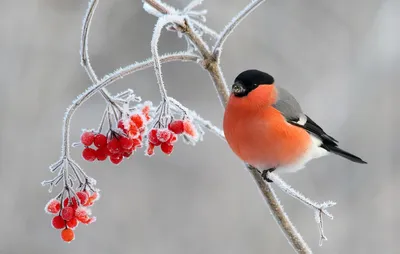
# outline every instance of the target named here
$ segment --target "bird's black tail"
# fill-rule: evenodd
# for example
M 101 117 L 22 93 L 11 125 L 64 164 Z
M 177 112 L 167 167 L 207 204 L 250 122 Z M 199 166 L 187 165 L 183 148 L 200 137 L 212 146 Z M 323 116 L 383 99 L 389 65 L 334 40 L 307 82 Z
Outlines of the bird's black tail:
M 320 146 L 330 152 L 343 157 L 354 162 L 363 164 L 367 164 L 367 162 L 366 162 L 360 158 L 350 153 L 345 151 L 334 145 L 327 144 L 323 144 Z

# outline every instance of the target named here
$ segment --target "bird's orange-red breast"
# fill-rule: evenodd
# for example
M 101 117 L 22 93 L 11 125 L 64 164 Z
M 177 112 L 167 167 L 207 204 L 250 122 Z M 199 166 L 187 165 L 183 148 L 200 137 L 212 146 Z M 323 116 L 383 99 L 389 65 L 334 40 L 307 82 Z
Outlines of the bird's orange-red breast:
M 309 160 L 320 157 L 332 152 L 359 163 L 365 163 L 363 160 L 337 147 L 337 141 L 326 133 L 313 121 L 303 113 L 298 103 L 290 93 L 283 89 L 275 86 L 273 77 L 266 73 L 256 70 L 249 70 L 241 73 L 236 79 L 224 114 L 223 127 L 226 139 L 233 152 L 242 160 L 263 170 L 281 168 L 287 171 L 295 171 L 302 168 Z

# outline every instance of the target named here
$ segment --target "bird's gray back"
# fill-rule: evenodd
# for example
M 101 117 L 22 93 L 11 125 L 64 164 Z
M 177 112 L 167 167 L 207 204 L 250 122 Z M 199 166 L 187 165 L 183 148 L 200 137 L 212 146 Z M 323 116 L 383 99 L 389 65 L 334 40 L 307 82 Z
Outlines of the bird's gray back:
M 284 117 L 288 120 L 292 120 L 299 119 L 303 114 L 301 107 L 293 95 L 283 88 L 279 87 L 276 87 L 277 93 L 277 100 L 273 107 L 280 111 Z

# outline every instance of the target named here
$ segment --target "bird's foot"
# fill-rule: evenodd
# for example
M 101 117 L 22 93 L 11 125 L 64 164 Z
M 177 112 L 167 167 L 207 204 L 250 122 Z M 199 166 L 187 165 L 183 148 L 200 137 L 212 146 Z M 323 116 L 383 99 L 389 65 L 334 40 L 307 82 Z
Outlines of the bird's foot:
M 271 169 L 263 170 L 261 175 L 264 180 L 270 183 L 273 182 L 272 180 L 268 178 L 268 175 L 269 173 L 274 171 L 276 169 L 274 168 L 269 168 Z

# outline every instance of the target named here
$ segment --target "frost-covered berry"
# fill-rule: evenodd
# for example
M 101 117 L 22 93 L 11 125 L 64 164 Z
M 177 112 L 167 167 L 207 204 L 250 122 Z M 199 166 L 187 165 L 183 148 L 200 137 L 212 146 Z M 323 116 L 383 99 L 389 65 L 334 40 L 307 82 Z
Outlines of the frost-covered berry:
M 171 135 L 171 131 L 167 129 L 158 129 L 157 134 L 157 139 L 161 142 L 163 143 L 168 141 L 170 139 Z
M 151 129 L 149 133 L 148 134 L 148 138 L 149 142 L 155 146 L 159 146 L 161 143 L 162 142 L 158 139 L 157 135 L 158 129 Z
M 151 106 L 147 105 L 142 108 L 142 112 L 148 122 L 150 120 L 150 116 L 149 115 L 150 111 L 150 107 Z
M 95 192 L 93 194 L 89 195 L 89 197 L 88 201 L 85 206 L 91 206 L 95 203 L 94 202 L 98 200 L 100 196 L 99 193 Z
M 182 120 L 174 120 L 176 121 L 172 121 L 168 126 L 168 129 L 175 133 L 176 134 L 180 134 L 184 132 L 184 125 Z
M 177 135 L 176 134 L 172 134 L 170 138 L 167 142 L 167 143 L 172 144 L 176 142 L 177 140 Z
M 75 239 L 74 231 L 72 229 L 68 228 L 67 228 L 61 231 L 61 238 L 66 242 L 70 242 Z
M 78 223 L 78 221 L 75 217 L 73 218 L 67 222 L 66 223 L 67 227 L 71 229 L 75 229 L 73 228 L 77 227 Z
M 94 145 L 99 148 L 102 148 L 107 146 L 107 137 L 103 134 L 97 134 L 94 139 Z
M 138 139 L 134 139 L 132 140 L 133 142 L 133 149 L 137 148 L 142 146 L 142 144 L 141 140 L 137 138 Z
M 88 201 L 89 197 L 87 193 L 83 191 L 80 191 L 76 193 L 77 197 L 79 198 L 80 204 L 84 206 Z
M 184 132 L 188 135 L 193 137 L 197 136 L 196 130 L 195 129 L 191 121 L 187 120 L 183 121 Z
M 94 149 L 87 147 L 82 151 L 82 157 L 87 161 L 94 161 L 96 158 L 96 151 Z
M 172 144 L 166 143 L 162 143 L 161 145 L 161 149 L 164 153 L 168 155 L 172 153 L 174 146 Z
M 127 134 L 132 138 L 134 138 L 138 136 L 140 132 L 138 127 L 132 122 L 129 127 L 128 132 Z
M 144 121 L 142 117 L 142 116 L 139 115 L 139 114 L 135 114 L 130 117 L 131 122 L 133 122 L 139 129 L 143 127 L 144 123 Z
M 72 200 L 70 204 L 69 199 L 69 198 L 64 199 L 63 206 L 64 204 L 64 207 L 70 206 L 71 207 L 74 209 L 76 209 L 78 206 L 77 202 L 75 198 L 76 197 L 72 197 L 72 199 L 70 200 Z
M 121 152 L 121 148 L 119 140 L 115 138 L 112 138 L 109 142 L 107 146 L 108 149 L 111 154 L 116 154 Z
M 51 200 L 47 203 L 46 208 L 45 207 L 46 212 L 53 214 L 58 213 L 60 211 L 61 205 L 60 201 L 56 200 L 57 199 L 53 199 Z
M 149 143 L 146 151 L 146 155 L 151 156 L 155 153 L 154 152 L 155 145 L 151 143 Z
M 94 141 L 95 135 L 92 131 L 86 131 L 84 132 L 83 132 L 80 139 L 81 139 L 81 143 L 86 146 L 88 146 L 92 145 Z
M 119 141 L 120 143 L 121 148 L 125 150 L 128 150 L 132 148 L 133 146 L 133 140 L 129 138 L 125 137 L 121 137 Z
M 65 223 L 64 219 L 60 216 L 59 215 L 54 217 L 53 216 L 52 222 L 52 226 L 56 229 L 61 229 L 65 227 Z
M 61 211 L 61 217 L 66 221 L 67 221 L 71 220 L 74 216 L 75 211 L 74 210 L 72 207 L 64 207 Z
M 112 154 L 110 157 L 110 161 L 114 164 L 118 164 L 122 161 L 123 157 L 124 156 L 120 153 L 115 153 L 117 154 Z

